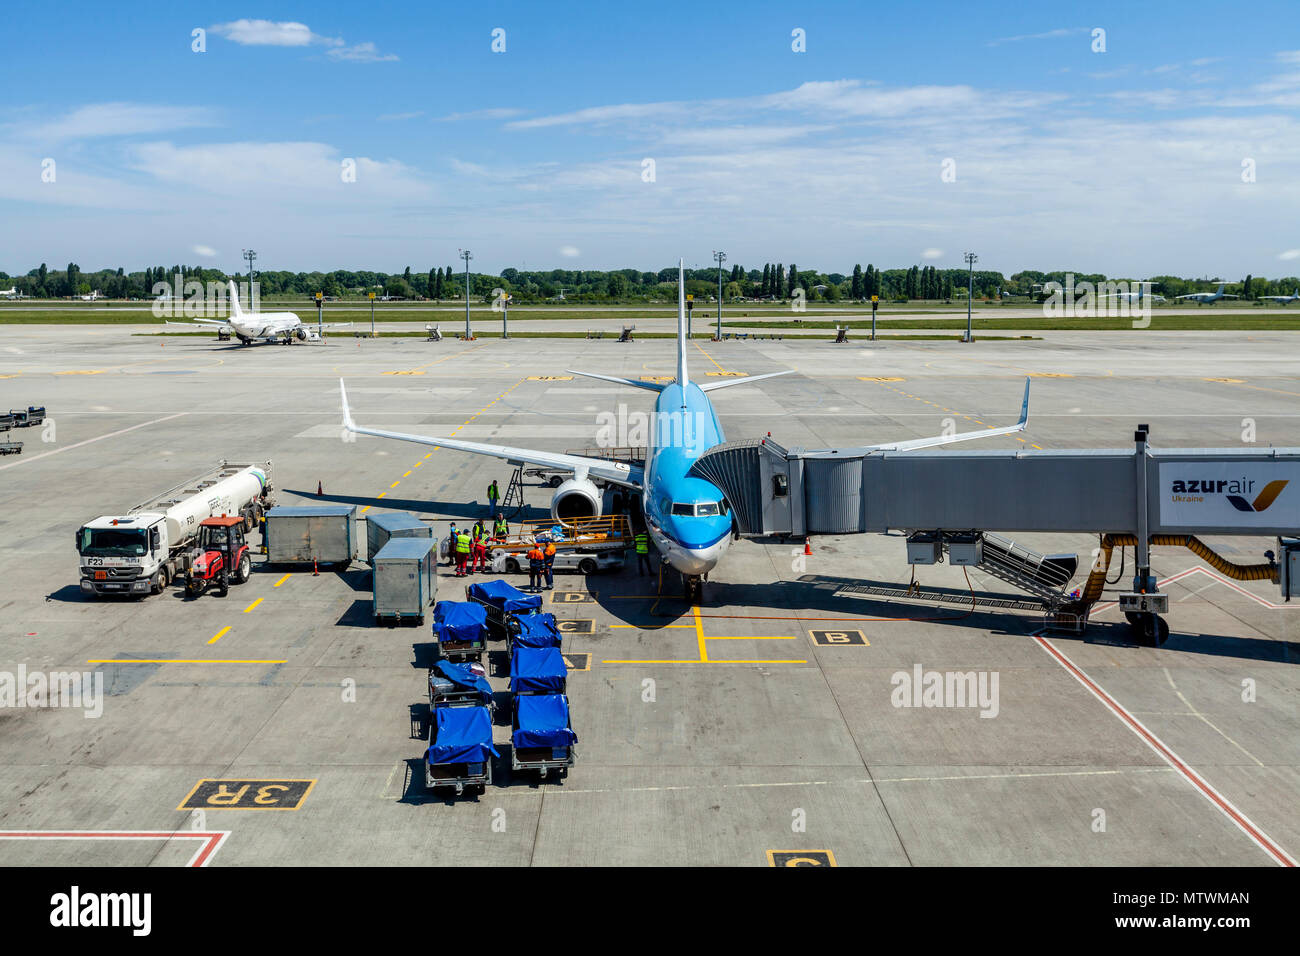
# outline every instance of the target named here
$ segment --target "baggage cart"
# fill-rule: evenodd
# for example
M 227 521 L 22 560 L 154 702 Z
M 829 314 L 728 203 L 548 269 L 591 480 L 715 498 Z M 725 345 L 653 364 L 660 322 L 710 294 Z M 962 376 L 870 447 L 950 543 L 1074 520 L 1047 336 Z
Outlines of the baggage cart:
M 492 719 L 487 707 L 440 707 L 432 712 L 424 758 L 426 790 L 451 787 L 459 797 L 467 787 L 478 786 L 483 793 L 492 780 L 492 756 L 500 757 L 492 743 Z

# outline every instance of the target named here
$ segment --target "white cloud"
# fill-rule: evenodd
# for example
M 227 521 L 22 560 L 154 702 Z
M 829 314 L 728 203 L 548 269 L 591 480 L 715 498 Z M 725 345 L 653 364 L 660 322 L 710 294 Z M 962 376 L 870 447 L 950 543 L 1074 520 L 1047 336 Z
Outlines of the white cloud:
M 380 54 L 373 42 L 367 41 L 350 46 L 333 48 L 326 52 L 329 57 L 339 60 L 354 62 L 391 62 L 398 61 L 399 57 L 394 54 Z
M 110 102 L 79 107 L 62 116 L 33 127 L 24 127 L 11 123 L 8 128 L 22 138 L 46 142 L 105 137 L 126 136 L 188 128 L 216 125 L 216 115 L 212 110 L 202 107 L 180 107 L 151 105 L 126 102 Z
M 213 25 L 208 30 L 239 44 L 253 46 L 269 46 L 302 47 L 313 45 L 341 46 L 344 42 L 339 38 L 331 38 L 317 35 L 305 24 L 292 21 L 279 22 L 261 19 L 244 19 Z
M 577 247 L 570 245 L 559 247 L 559 254 L 566 258 L 576 258 L 581 254 L 579 249 Z
M 210 258 L 214 257 L 218 254 L 216 250 L 210 246 L 199 244 L 192 246 L 192 251 L 196 254 L 203 257 Z
M 943 250 L 936 248 L 926 248 L 921 254 L 921 259 L 932 260 L 941 258 L 943 254 Z
M 1085 27 L 1078 27 L 1074 28 L 1059 28 L 1039 33 L 998 38 L 988 42 L 987 46 L 997 46 L 1002 44 L 1034 40 L 1054 39 L 1091 32 Z
M 1277 258 L 1284 261 L 1288 261 L 1300 259 L 1300 249 L 1289 249 L 1279 254 Z
M 435 122 L 450 122 L 464 120 L 487 119 L 508 119 L 522 114 L 523 110 L 515 108 L 490 108 L 480 110 L 454 113 L 435 119 Z

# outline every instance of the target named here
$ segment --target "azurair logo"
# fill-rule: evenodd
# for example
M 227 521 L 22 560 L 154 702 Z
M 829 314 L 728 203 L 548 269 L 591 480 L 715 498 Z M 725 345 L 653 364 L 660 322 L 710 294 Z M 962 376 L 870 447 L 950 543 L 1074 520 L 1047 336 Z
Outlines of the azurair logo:
M 1259 494 L 1249 501 L 1245 496 L 1252 493 L 1256 481 L 1244 478 L 1229 480 L 1173 480 L 1171 491 L 1176 495 L 1190 495 L 1223 494 L 1236 510 L 1244 512 L 1256 513 L 1264 511 L 1270 507 L 1288 484 L 1288 480 L 1274 480 L 1267 483 Z

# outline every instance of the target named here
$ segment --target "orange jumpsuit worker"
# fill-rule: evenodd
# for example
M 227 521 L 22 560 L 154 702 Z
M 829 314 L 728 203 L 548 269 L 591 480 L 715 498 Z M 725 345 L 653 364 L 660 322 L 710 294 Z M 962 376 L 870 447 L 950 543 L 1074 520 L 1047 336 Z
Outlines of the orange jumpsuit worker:
M 544 552 L 544 560 L 543 567 L 546 584 L 544 588 L 548 590 L 553 589 L 553 563 L 556 552 L 556 548 L 554 542 L 548 542 L 545 547 Z
M 535 543 L 527 555 L 529 562 L 529 590 L 534 592 L 540 590 L 544 557 L 544 553 L 538 545 Z

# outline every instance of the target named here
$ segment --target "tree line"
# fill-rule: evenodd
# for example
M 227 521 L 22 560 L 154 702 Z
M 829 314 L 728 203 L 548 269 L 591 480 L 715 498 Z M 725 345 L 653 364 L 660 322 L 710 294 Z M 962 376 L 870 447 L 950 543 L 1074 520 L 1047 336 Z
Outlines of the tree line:
M 1008 276 L 988 270 L 943 269 L 932 265 L 885 269 L 856 264 L 848 274 L 799 268 L 796 264 L 779 262 L 748 269 L 738 263 L 721 272 L 723 300 L 749 299 L 787 301 L 800 296 L 808 302 L 869 301 L 874 295 L 884 302 L 943 301 L 965 296 L 969 280 L 977 298 L 991 298 L 1003 294 L 1030 296 L 1046 282 L 1066 283 L 1067 272 L 1026 270 Z M 497 275 L 470 272 L 468 279 L 471 300 L 489 300 L 499 289 L 510 294 L 517 303 L 552 301 L 591 302 L 673 300 L 676 296 L 677 268 L 667 267 L 656 271 L 622 270 L 521 270 L 509 267 Z M 410 266 L 395 272 L 337 270 L 329 272 L 256 271 L 261 297 L 309 297 L 320 291 L 329 298 L 364 298 L 370 293 L 395 299 L 464 300 L 467 275 L 449 265 L 414 272 Z M 85 272 L 74 262 L 53 271 L 44 263 L 22 275 L 11 276 L 0 270 L 0 281 L 13 285 L 21 294 L 35 298 L 71 298 L 97 292 L 109 299 L 153 299 L 158 282 L 174 285 L 178 273 L 184 282 L 246 281 L 248 275 L 193 265 L 156 266 L 129 273 L 123 268 Z M 1292 293 L 1300 284 L 1296 276 L 1271 279 L 1250 275 L 1226 289 L 1247 299 Z M 1150 277 L 1153 291 L 1169 298 L 1214 287 L 1209 280 L 1167 276 Z M 700 298 L 716 297 L 720 285 L 718 268 L 686 269 L 686 291 Z M 1100 274 L 1074 273 L 1074 283 L 1122 280 Z

